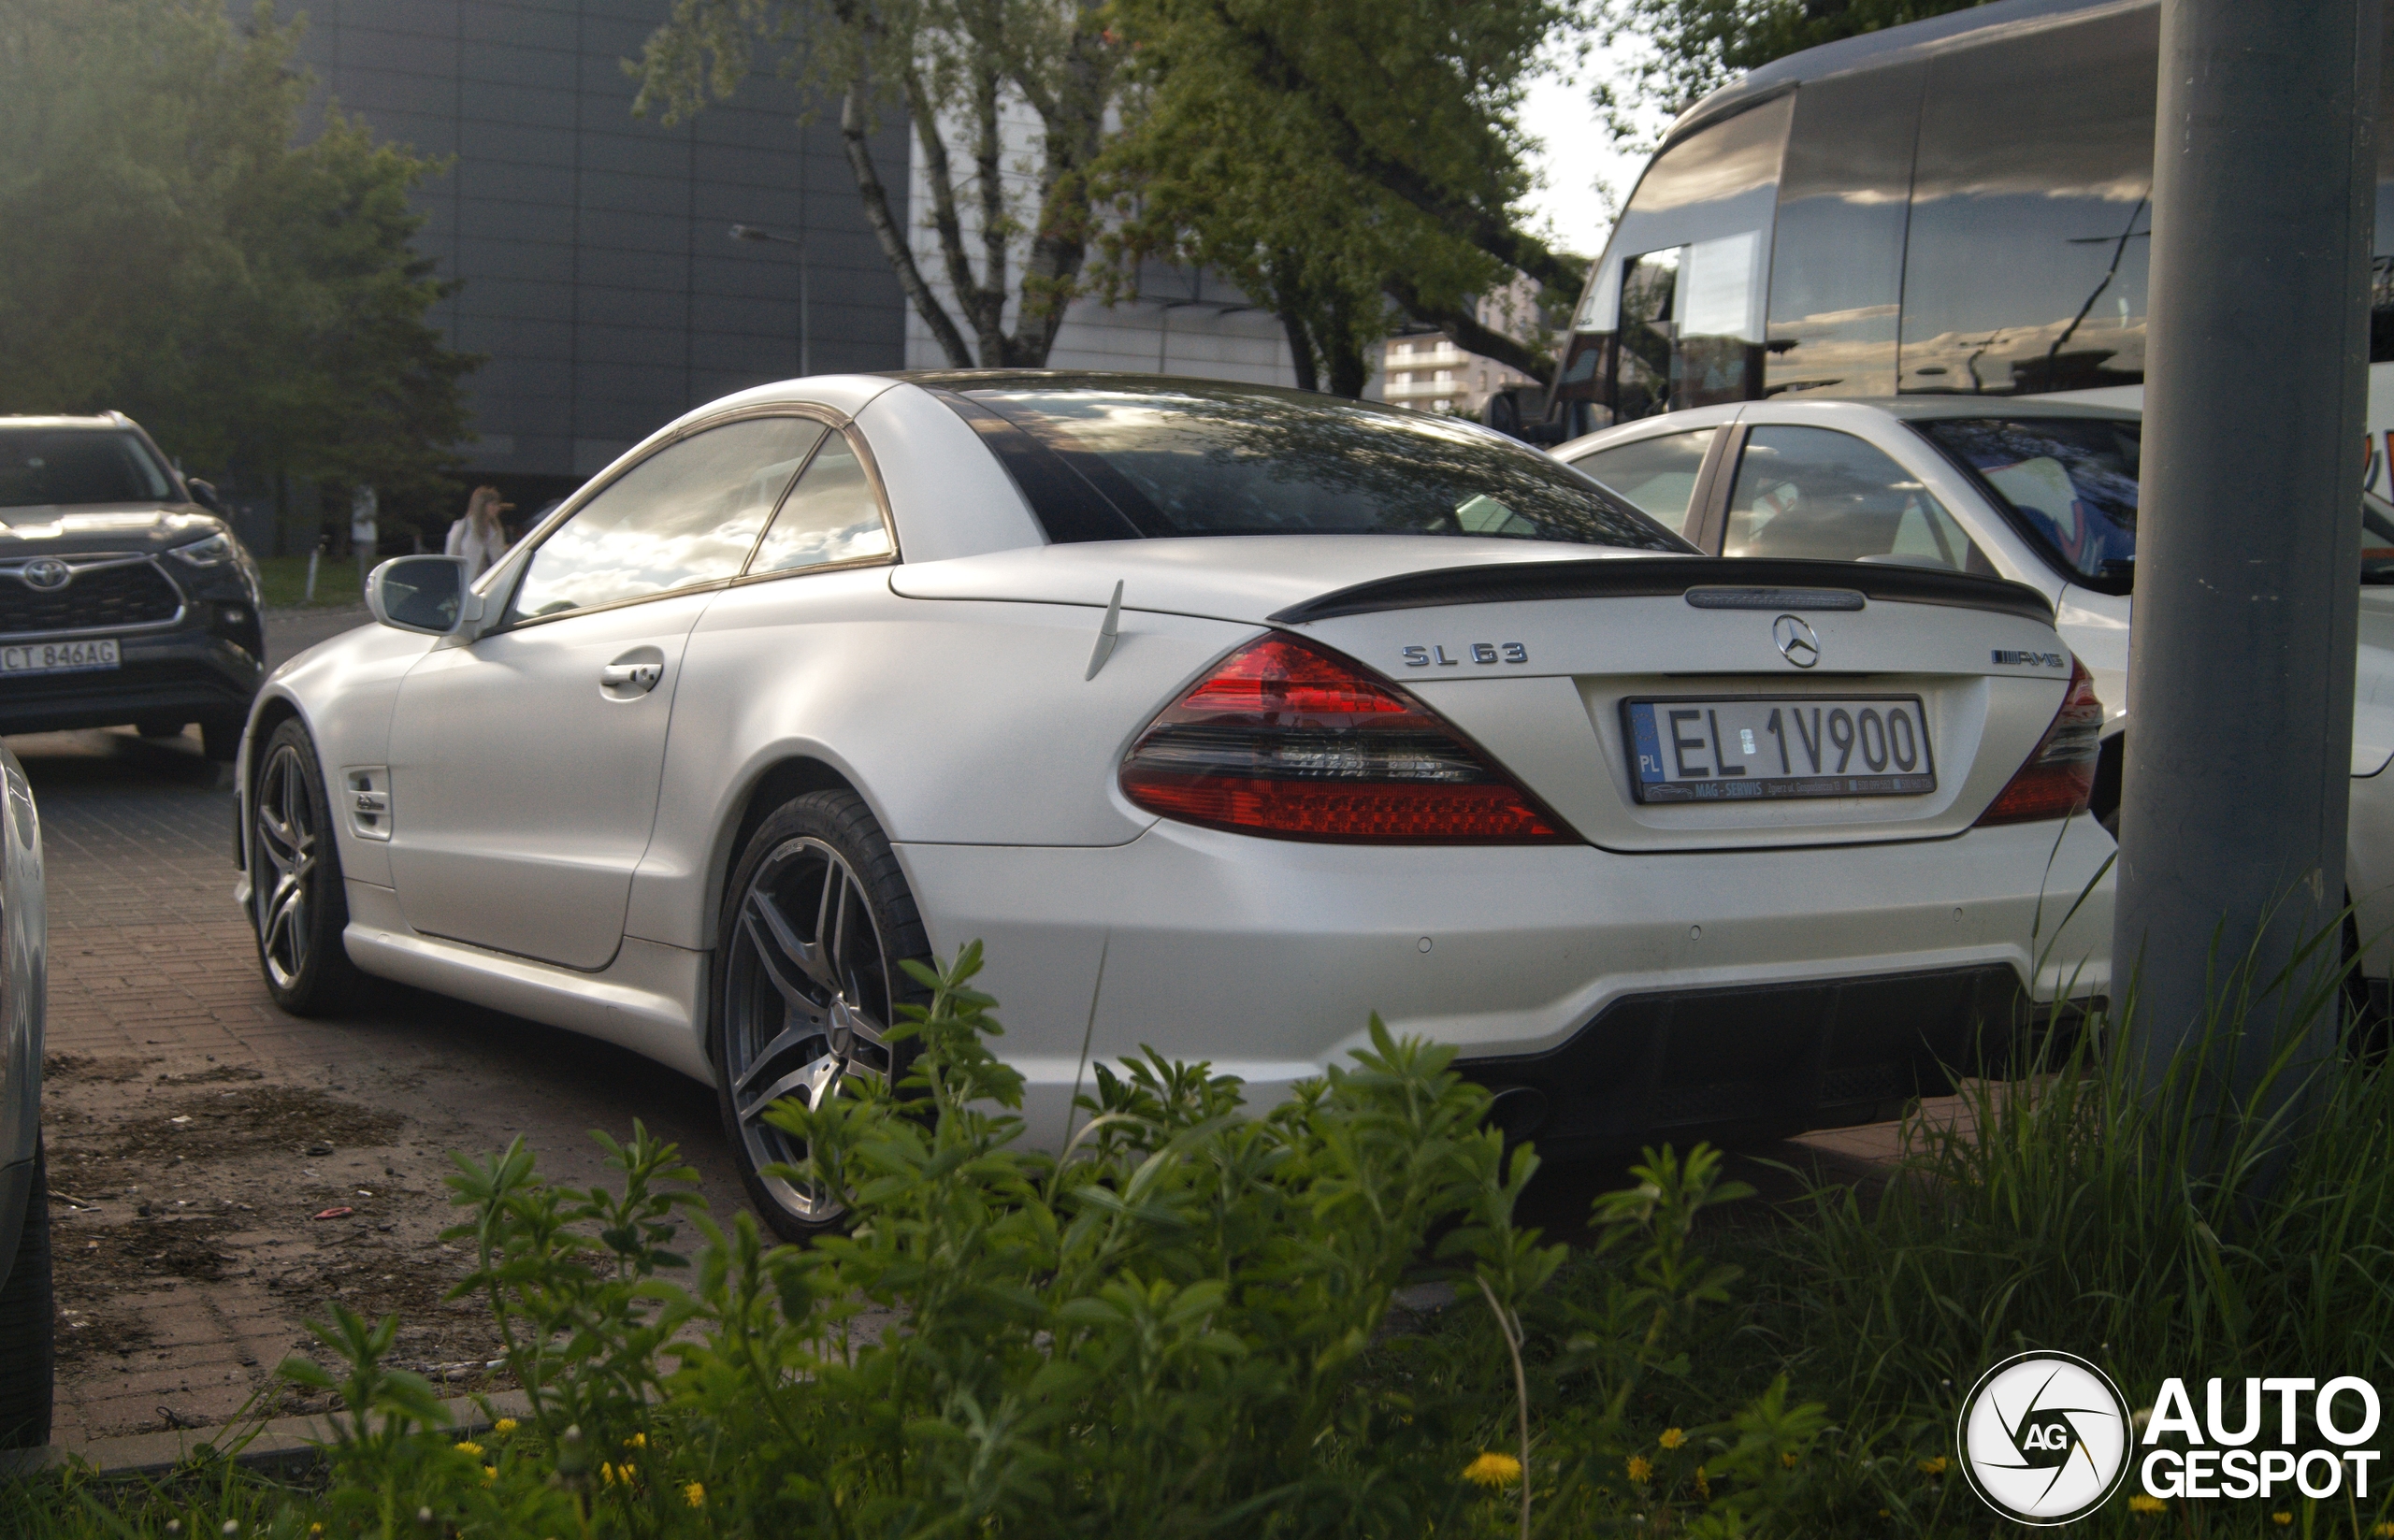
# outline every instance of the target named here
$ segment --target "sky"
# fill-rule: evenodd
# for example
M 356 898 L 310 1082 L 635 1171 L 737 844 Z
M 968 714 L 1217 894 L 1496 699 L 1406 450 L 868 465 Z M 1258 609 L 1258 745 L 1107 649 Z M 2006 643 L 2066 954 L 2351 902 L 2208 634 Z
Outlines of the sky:
M 1544 184 L 1529 200 L 1534 219 L 1545 222 L 1555 245 L 1592 258 L 1598 253 L 1612 223 L 1610 206 L 1594 190 L 1599 180 L 1610 185 L 1615 204 L 1628 195 L 1647 156 L 1617 151 L 1588 102 L 1586 82 L 1606 78 L 1618 68 L 1618 57 L 1600 48 L 1578 66 L 1574 79 L 1544 75 L 1530 87 L 1522 116 L 1522 129 L 1542 147 L 1529 158 Z M 1643 125 L 1648 140 L 1657 138 L 1669 118 L 1657 112 Z

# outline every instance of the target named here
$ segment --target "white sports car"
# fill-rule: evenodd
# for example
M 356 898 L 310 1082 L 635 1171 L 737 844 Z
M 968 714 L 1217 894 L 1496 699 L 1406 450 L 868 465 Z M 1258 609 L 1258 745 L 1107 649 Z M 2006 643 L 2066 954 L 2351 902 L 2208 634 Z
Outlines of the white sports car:
M 2128 722 L 2127 683 L 2139 514 L 2142 414 L 2134 410 L 2049 398 L 1924 395 L 1882 399 L 1756 401 L 1683 410 L 1629 422 L 1559 446 L 1553 453 L 1708 551 L 1739 558 L 1796 556 L 1943 569 L 1999 577 L 2034 588 L 2055 604 L 2063 642 L 2091 671 L 2106 711 L 2090 812 L 2115 829 Z M 2355 528 L 2361 547 L 2358 639 L 2346 862 L 2346 953 L 2356 958 L 2352 1002 L 2383 1032 L 2394 967 L 2394 505 L 2363 492 Z
M 1367 1015 L 1457 1045 L 1509 1130 L 1569 1151 L 1666 1134 L 1782 1131 L 1871 1119 L 2006 1047 L 2037 1008 L 2107 986 L 2111 839 L 2082 815 L 2101 712 L 2039 595 L 2008 583 L 1909 568 L 1718 561 L 1548 456 L 1470 425 L 1313 395 L 1142 377 L 966 373 L 805 379 L 731 396 L 660 430 L 559 508 L 469 591 L 450 557 L 395 559 L 369 584 L 378 619 L 279 669 L 248 726 L 240 771 L 245 898 L 275 998 L 300 1014 L 328 1010 L 364 972 L 607 1038 L 714 1085 L 754 1199 L 788 1235 L 835 1221 L 838 1199 L 757 1172 L 795 1153 L 761 1111 L 894 1066 L 883 1034 L 910 986 L 895 963 L 983 939 L 1035 1133 L 1060 1141 L 1090 1061 L 1155 1048 L 1242 1075 L 1265 1101 L 1364 1042 Z

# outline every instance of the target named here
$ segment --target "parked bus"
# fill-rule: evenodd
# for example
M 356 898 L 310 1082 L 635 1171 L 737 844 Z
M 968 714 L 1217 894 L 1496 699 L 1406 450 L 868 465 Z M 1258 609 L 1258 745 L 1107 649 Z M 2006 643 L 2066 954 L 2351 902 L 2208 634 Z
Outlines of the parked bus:
M 1542 437 L 1559 439 L 1666 410 L 1786 394 L 1820 396 L 1965 394 L 2048 396 L 2142 407 L 2159 20 L 2157 0 L 1999 0 L 1988 5 L 1823 46 L 1771 63 L 1705 98 L 1675 122 L 1630 196 L 1580 301 Z M 2371 486 L 2386 490 L 2394 473 L 2394 254 L 2372 264 L 2370 396 Z M 2380 134 L 2375 252 L 2394 253 L 2394 135 Z

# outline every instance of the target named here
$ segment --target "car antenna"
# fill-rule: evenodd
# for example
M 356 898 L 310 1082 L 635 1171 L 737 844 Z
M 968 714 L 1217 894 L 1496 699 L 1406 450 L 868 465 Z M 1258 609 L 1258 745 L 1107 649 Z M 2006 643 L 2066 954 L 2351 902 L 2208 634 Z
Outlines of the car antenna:
M 1099 632 L 1085 676 L 1085 682 L 1093 680 L 1110 658 L 1119 640 L 1119 625 L 1124 585 L 1122 580 L 1118 580 Z

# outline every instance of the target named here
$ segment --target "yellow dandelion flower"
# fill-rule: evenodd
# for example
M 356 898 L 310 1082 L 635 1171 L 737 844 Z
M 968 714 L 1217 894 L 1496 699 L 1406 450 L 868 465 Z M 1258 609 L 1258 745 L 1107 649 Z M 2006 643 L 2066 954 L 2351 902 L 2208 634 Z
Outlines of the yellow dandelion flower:
M 1512 1456 L 1495 1452 L 1481 1452 L 1462 1473 L 1464 1479 L 1492 1489 L 1508 1485 L 1521 1478 L 1521 1463 Z
M 2379 1540 L 2394 1540 L 2394 1521 L 2381 1521 L 2373 1527 L 2372 1533 Z
M 1704 1500 L 1710 1501 L 1711 1493 L 1705 1467 L 1699 1465 L 1694 1475 L 1694 1482 L 1699 1495 Z
M 703 1508 L 706 1501 L 705 1489 L 701 1483 L 694 1481 L 685 1485 L 683 1490 L 685 1501 L 691 1508 Z
M 2142 1517 L 2165 1512 L 2167 1505 L 2161 1499 L 2141 1492 L 2129 1495 L 2128 1507 L 2132 1513 Z
M 2282 1527 L 2290 1526 L 2293 1520 L 2293 1517 L 2290 1511 L 2277 1511 L 2271 1514 L 2271 1521 L 2275 1525 Z
M 598 1468 L 603 1484 L 613 1485 L 620 1479 L 616 1466 L 611 1462 L 602 1461 Z
M 503 1417 L 496 1419 L 492 1430 L 495 1435 L 503 1438 L 512 1433 L 519 1425 L 515 1418 Z
M 636 1432 L 624 1440 L 623 1445 L 624 1448 L 644 1448 L 646 1445 L 645 1435 L 642 1432 Z
M 480 1457 L 483 1452 L 482 1446 L 469 1440 L 457 1442 L 454 1446 L 456 1451 L 472 1457 Z
M 1949 1467 L 1950 1462 L 1948 1458 L 1940 1456 L 1924 1460 L 1917 1461 L 1917 1467 L 1922 1474 L 1932 1477 L 1941 1475 Z
M 1666 1430 L 1660 1436 L 1657 1443 L 1666 1450 L 1680 1448 L 1685 1443 L 1685 1436 L 1682 1430 L 1675 1427 Z
M 1798 1461 L 1798 1456 L 1795 1450 L 1783 1451 L 1781 1457 L 1781 1461 L 1783 1467 L 1789 1469 L 1795 1468 Z
M 1629 1458 L 1626 1468 L 1629 1480 L 1634 1484 L 1644 1485 L 1651 1479 L 1652 1473 L 1652 1463 L 1641 1455 L 1634 1455 Z
M 498 1473 L 496 1467 L 491 1465 L 485 1465 L 483 1469 L 484 1478 L 484 1484 L 489 1485 L 495 1483 Z
M 1877 1511 L 1877 1517 L 1881 1518 L 1887 1518 L 1891 1517 L 1891 1510 L 1883 1507 Z

